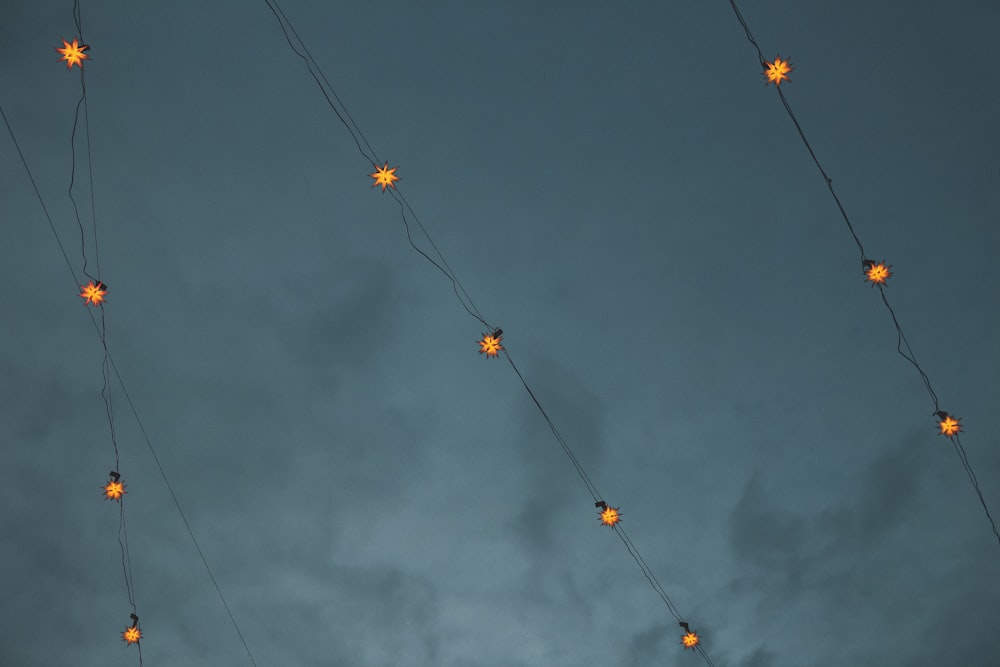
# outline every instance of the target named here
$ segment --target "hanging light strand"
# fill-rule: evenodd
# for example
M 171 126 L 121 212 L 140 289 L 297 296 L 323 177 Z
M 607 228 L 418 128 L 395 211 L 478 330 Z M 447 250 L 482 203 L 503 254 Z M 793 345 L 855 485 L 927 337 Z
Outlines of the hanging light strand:
M 832 181 L 822 166 L 793 111 L 781 87 L 776 85 L 780 100 L 812 159 L 823 177 L 826 184 L 860 253 L 863 267 L 873 264 L 867 257 L 862 244 L 833 186 Z M 938 398 L 931 385 L 930 380 L 918 362 L 893 309 L 886 295 L 884 280 L 872 284 L 878 287 L 883 302 L 890 315 L 897 332 L 897 352 L 916 369 L 934 405 L 935 413 L 940 411 Z M 963 446 L 956 438 L 951 438 L 954 444 L 974 490 L 979 498 L 998 544 L 1000 546 L 1000 533 L 983 497 L 982 493 Z M 728 0 L 748 39 L 755 49 L 759 59 L 766 67 L 766 61 L 758 44 L 734 0 Z

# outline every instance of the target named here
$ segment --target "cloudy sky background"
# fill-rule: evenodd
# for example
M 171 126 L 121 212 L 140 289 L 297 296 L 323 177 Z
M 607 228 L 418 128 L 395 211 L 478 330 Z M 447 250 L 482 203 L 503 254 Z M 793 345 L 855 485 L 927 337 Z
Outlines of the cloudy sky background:
M 896 333 L 877 292 L 863 282 L 853 240 L 772 87 L 764 87 L 755 53 L 727 2 L 285 2 L 283 8 L 379 155 L 399 167 L 401 189 L 489 322 L 503 328 L 509 353 L 607 501 L 620 506 L 631 537 L 718 667 L 996 665 L 1000 549 L 954 451 L 935 431 L 932 405 L 916 371 L 895 353 Z M 446 279 L 408 245 L 395 201 L 370 187 L 370 168 L 283 37 L 265 2 L 83 3 L 89 125 L 109 345 L 154 448 L 258 665 L 612 667 L 704 664 L 678 645 L 680 630 L 613 533 L 599 526 L 590 497 L 507 362 L 476 355 L 482 325 L 463 311 Z M 741 7 L 765 54 L 789 57 L 796 69 L 785 92 L 871 256 L 894 265 L 888 296 L 945 409 L 964 418 L 964 443 L 988 504 L 1000 514 L 1000 457 L 994 423 L 1000 403 L 997 300 L 1000 7 L 996 2 L 772 2 Z M 117 507 L 99 496 L 115 457 L 100 392 L 102 348 L 9 137 L 1 141 L 3 369 L 0 577 L 0 665 L 135 664 L 139 655 L 119 640 L 130 613 L 121 570 Z M 144 665 L 250 665 L 117 384 L 114 408 Z M 0 98 L 77 274 L 83 263 L 70 200 L 70 135 L 80 82 L 51 49 L 75 33 L 71 2 L 0 2 Z M 76 193 L 90 230 L 86 153 L 80 139 Z

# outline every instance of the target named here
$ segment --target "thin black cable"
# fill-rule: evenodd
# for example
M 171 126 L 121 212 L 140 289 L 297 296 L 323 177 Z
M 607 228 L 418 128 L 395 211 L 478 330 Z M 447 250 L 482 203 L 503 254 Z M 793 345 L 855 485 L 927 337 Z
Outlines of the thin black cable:
M 84 77 L 84 68 L 82 60 L 79 64 L 81 81 L 81 96 L 76 106 L 71 136 L 71 173 L 68 194 L 73 206 L 76 220 L 79 228 L 81 239 L 81 253 L 83 257 L 83 272 L 90 280 L 95 280 L 87 271 L 87 258 L 85 242 L 85 235 L 78 208 L 72 192 L 75 180 L 75 164 L 76 160 L 75 139 L 79 116 L 80 106 L 86 102 L 86 89 Z M 82 29 L 82 16 L 79 0 L 74 0 L 72 12 L 77 33 L 82 45 L 86 45 Z
M 764 62 L 765 58 L 760 48 L 752 34 L 746 22 L 736 4 L 734 0 L 730 0 L 730 4 L 739 21 L 744 29 L 747 37 L 751 44 L 756 48 L 760 62 Z
M 817 167 L 822 175 L 858 248 L 863 262 L 866 256 L 862 244 L 853 227 L 841 202 L 832 185 L 832 180 L 827 174 L 820 163 L 804 133 L 780 87 L 776 85 L 779 96 L 789 116 L 796 128 L 800 137 Z
M 915 356 L 896 317 L 894 310 L 888 302 L 883 284 L 879 284 L 878 287 L 881 293 L 882 300 L 890 314 L 894 325 L 897 331 L 897 351 L 900 355 L 914 366 L 918 372 L 935 406 L 935 413 L 940 409 L 939 405 L 938 398 L 932 387 L 929 379 L 916 360 Z M 902 351 L 905 344 L 906 352 Z
M 658 593 L 663 597 L 666 604 L 680 617 L 680 612 L 671 600 L 653 572 L 642 556 L 638 549 L 634 544 L 623 526 L 615 526 L 620 529 L 620 536 L 627 544 L 644 570 L 648 572 L 654 586 Z M 679 622 L 684 619 L 678 618 Z
M 36 182 L 14 133 L 8 118 L 3 109 L 2 105 L 0 105 L 0 117 L 2 117 L 9 134 L 41 207 L 67 267 L 71 274 L 75 285 L 79 285 L 79 281 L 76 276 L 75 271 L 66 251 L 56 230 L 51 216 L 48 211 L 45 205 Z
M 85 69 L 81 61 L 80 72 L 82 94 L 81 98 L 84 106 L 85 129 L 87 144 L 88 174 L 93 228 L 92 226 L 95 255 L 95 262 L 97 266 L 97 280 L 100 281 L 101 270 L 100 265 L 99 247 L 97 241 L 97 229 L 96 204 L 94 196 L 93 173 L 92 157 L 89 124 L 89 111 L 87 105 L 85 74 Z M 82 14 L 79 0 L 74 0 L 73 14 L 78 36 L 82 44 L 86 45 L 82 27 Z M 86 273 L 87 256 L 84 252 L 84 273 Z M 70 196 L 72 200 L 72 183 L 70 189 Z M 75 139 L 74 141 L 74 163 L 75 161 Z M 75 138 L 76 119 L 74 125 L 74 136 Z M 76 210 L 76 203 L 74 199 L 74 210 Z M 79 224 L 79 215 L 77 211 L 77 220 Z M 76 111 L 79 112 L 79 104 Z
M 76 106 L 71 135 L 71 170 L 69 186 L 67 192 L 72 204 L 76 221 L 78 226 L 80 235 L 81 253 L 83 260 L 83 266 L 82 271 L 86 277 L 93 281 L 99 281 L 99 279 L 89 273 L 87 269 L 88 265 L 88 259 L 86 250 L 85 233 L 77 202 L 73 194 L 73 190 L 75 183 L 76 152 L 75 143 L 76 134 L 79 121 L 79 111 L 86 98 L 86 91 L 84 86 L 80 98 Z
M 123 576 L 126 582 L 129 603 L 133 613 L 137 612 L 134 594 L 134 588 L 130 557 L 127 538 L 127 531 L 125 519 L 125 494 L 119 499 L 120 505 L 120 521 L 118 537 L 121 551 Z
M 93 281 L 94 277 L 89 274 L 84 230 L 76 200 L 73 194 L 76 174 L 76 133 L 78 128 L 81 104 L 84 109 L 84 122 L 86 141 L 94 250 L 98 276 L 97 280 L 100 284 L 100 269 L 97 233 L 96 205 L 94 196 L 92 151 L 89 128 L 89 114 L 84 69 L 81 61 L 80 66 L 81 96 L 75 108 L 73 126 L 71 134 L 71 169 L 68 194 L 72 203 L 81 238 L 81 253 L 83 261 L 83 273 Z M 87 311 L 100 337 L 103 350 L 103 358 L 101 366 L 102 379 L 101 396 L 103 400 L 115 457 L 114 472 L 120 469 L 120 454 L 118 446 L 108 365 L 109 351 L 107 343 L 107 325 L 103 303 L 100 303 L 100 325 L 91 311 Z M 118 535 L 123 575 L 127 596 L 132 612 L 136 613 L 134 582 L 127 536 L 124 499 L 124 494 L 118 499 L 120 517 Z M 79 0 L 75 0 L 73 11 L 79 38 L 85 44 L 82 31 L 82 23 Z M 139 663 L 142 664 L 141 648 L 139 654 Z
M 507 349 L 502 347 L 503 353 L 546 422 L 564 452 L 573 464 L 578 474 L 592 496 L 595 503 L 600 502 L 602 498 L 595 485 L 544 409 L 534 393 L 513 361 Z M 613 528 L 657 595 L 661 598 L 668 610 L 679 623 L 684 619 L 646 562 L 630 539 L 622 526 L 614 524 Z M 707 664 L 712 665 L 711 660 L 699 643 L 698 650 Z
M 108 366 L 110 352 L 107 343 L 107 330 L 105 314 L 103 304 L 100 304 L 100 325 L 98 325 L 92 311 L 87 311 L 98 331 L 104 352 L 101 367 L 103 384 L 101 390 L 101 396 L 105 404 L 106 415 L 108 420 L 115 458 L 114 471 L 120 471 L 120 458 L 116 432 Z M 124 492 L 118 500 L 120 515 L 118 538 L 121 554 L 123 577 L 125 582 L 128 600 L 133 613 L 137 612 L 135 600 L 134 585 L 127 535 L 125 516 Z
M 340 106 L 343 111 L 345 116 L 349 119 L 354 130 L 341 118 L 348 130 L 354 134 L 355 129 L 357 133 L 356 142 L 358 136 L 365 143 L 374 158 L 375 158 L 373 162 L 378 162 L 380 161 L 375 150 L 374 149 L 367 140 L 364 135 L 344 104 L 340 99 L 336 92 L 312 56 L 303 40 L 299 36 L 296 30 L 275 0 L 264 0 L 271 8 L 276 17 L 280 14 L 279 22 L 283 20 L 297 40 L 308 57 L 307 64 L 310 62 L 316 66 L 316 70 L 325 83 L 330 92 L 340 105 Z M 320 84 L 321 89 L 324 87 Z M 339 111 L 337 116 L 340 116 Z M 332 102 L 329 103 L 333 106 Z M 336 108 L 333 109 L 337 112 Z M 289 44 L 291 45 L 290 39 Z
M 573 464 L 579 476 L 586 486 L 594 501 L 599 502 L 602 498 L 596 487 L 576 457 L 572 450 L 563 438 L 547 413 L 515 364 L 506 348 L 502 348 L 504 355 L 522 383 L 534 403 L 545 420 L 560 446 Z
M 114 472 L 120 471 L 120 455 L 117 440 L 108 366 L 110 353 L 107 343 L 107 328 L 104 307 L 100 304 L 100 325 L 98 325 L 92 311 L 87 310 L 100 336 L 104 355 L 101 366 L 103 385 L 102 383 L 101 395 L 105 405 L 115 457 Z M 137 613 L 134 585 L 125 517 L 125 493 L 119 499 L 120 521 L 118 533 L 123 573 L 129 603 L 133 613 Z
M 401 193 L 397 189 L 393 189 L 392 195 L 399 205 L 401 218 L 404 225 L 407 238 L 412 248 L 422 255 L 451 281 L 454 293 L 462 305 L 469 314 L 478 320 L 485 326 L 490 329 L 494 328 L 485 320 L 443 256 Z M 413 241 L 406 215 L 405 210 L 409 210 L 414 219 L 448 270 L 444 268 L 417 246 Z
M 977 479 L 973 470 L 967 459 L 967 455 L 957 433 L 950 437 L 959 456 L 965 470 L 991 525 L 993 533 L 997 539 L 1000 544 L 1000 533 L 982 495 Z
M 373 164 L 377 164 L 378 158 L 373 149 L 369 145 L 370 155 L 364 152 L 358 137 L 361 131 L 356 131 L 345 119 L 341 112 L 330 97 L 319 78 L 313 70 L 313 61 L 297 49 L 293 43 L 285 27 L 287 20 L 282 12 L 272 0 L 264 0 L 278 21 L 281 29 L 292 51 L 304 61 L 310 74 L 326 99 L 328 104 L 351 135 L 354 140 L 361 155 L 367 159 Z M 288 25 L 305 51 L 305 46 L 298 37 L 290 23 Z M 331 91 L 336 99 L 336 92 Z
M 405 205 L 416 222 L 441 261 L 448 270 L 453 283 L 453 287 L 459 300 L 462 301 L 462 297 L 457 293 L 460 289 L 462 293 L 475 312 L 474 316 L 489 328 L 490 325 L 486 323 L 471 297 L 466 291 L 457 277 L 457 275 L 448 263 L 443 254 L 438 248 L 418 217 L 402 193 L 397 190 L 393 193 L 398 196 L 397 201 Z M 405 214 L 403 216 L 405 220 Z
M 85 74 L 85 69 L 81 61 L 80 66 L 81 92 L 81 101 L 84 107 L 85 130 L 87 143 L 88 172 L 95 255 L 95 262 L 97 266 L 97 278 L 99 282 L 101 273 L 100 268 L 99 248 L 97 242 L 97 228 L 96 207 L 94 195 L 92 158 L 89 125 L 89 113 L 87 105 Z M 82 14 L 79 0 L 74 0 L 73 15 L 76 28 L 81 44 L 86 45 L 82 27 Z M 75 174 L 75 135 L 79 109 L 78 103 L 74 120 L 73 133 L 71 138 L 73 159 L 73 170 Z M 80 224 L 79 214 L 72 193 L 73 183 L 71 178 L 69 195 L 73 203 L 78 224 Z M 84 266 L 83 272 L 92 279 L 86 271 L 87 258 L 85 248 L 83 252 Z M 81 243 L 83 234 L 82 225 L 81 226 Z
M 87 100 L 85 78 L 85 71 L 81 66 L 81 83 L 83 91 L 84 120 L 87 151 L 89 191 L 90 197 L 92 222 L 93 242 L 98 281 L 100 281 L 101 271 L 98 238 L 98 228 L 96 212 L 96 202 L 94 194 L 94 185 L 91 140 L 89 125 L 89 112 Z
M 77 29 L 77 33 L 79 34 L 82 42 L 82 17 L 79 0 L 74 0 L 73 14 L 75 25 Z

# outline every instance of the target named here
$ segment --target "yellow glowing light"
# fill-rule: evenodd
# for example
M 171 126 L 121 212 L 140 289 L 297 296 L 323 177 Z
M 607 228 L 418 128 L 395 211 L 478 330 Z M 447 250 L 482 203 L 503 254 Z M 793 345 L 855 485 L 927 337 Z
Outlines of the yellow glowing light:
M 688 631 L 682 636 L 681 641 L 685 649 L 693 649 L 700 644 L 700 638 L 696 632 L 692 631 Z
M 885 284 L 887 279 L 892 276 L 892 272 L 890 271 L 891 265 L 887 265 L 883 262 L 875 262 L 871 260 L 864 261 L 866 280 L 871 282 L 873 287 L 877 284 Z
M 477 341 L 481 348 L 479 354 L 485 353 L 488 357 L 497 357 L 499 352 L 504 349 L 501 344 L 502 334 L 499 330 L 491 334 L 483 334 L 483 338 Z
M 599 519 L 602 525 L 612 527 L 621 521 L 621 515 L 618 507 L 606 506 L 601 511 Z
M 945 413 L 938 413 L 943 418 L 939 422 L 940 434 L 950 437 L 956 434 L 962 430 L 962 427 L 960 423 L 960 418 L 955 418 Z
M 765 68 L 763 74 L 767 80 L 765 86 L 768 83 L 773 83 L 778 87 L 784 81 L 791 81 L 787 74 L 793 70 L 790 64 L 790 61 L 781 59 L 779 54 L 772 63 L 765 61 L 763 64 Z
M 59 60 L 65 60 L 68 69 L 72 69 L 73 65 L 78 65 L 82 70 L 83 66 L 82 61 L 89 58 L 85 52 L 89 50 L 89 46 L 85 44 L 79 44 L 78 39 L 74 39 L 72 43 L 68 42 L 62 38 L 63 48 L 55 47 L 55 51 L 63 55 Z
M 105 499 L 112 500 L 120 500 L 126 492 L 124 483 L 116 479 L 111 479 L 103 488 Z
M 122 637 L 127 645 L 136 644 L 142 637 L 141 631 L 136 625 L 128 628 L 122 632 Z
M 398 166 L 391 169 L 388 168 L 387 161 L 382 168 L 377 167 L 375 172 L 368 175 L 376 181 L 371 187 L 375 187 L 380 185 L 383 192 L 389 187 L 395 188 L 394 180 L 401 180 L 395 174 Z
M 108 288 L 103 282 L 99 281 L 96 283 L 90 280 L 86 286 L 80 286 L 82 291 L 79 296 L 85 299 L 85 304 L 99 305 L 105 300 L 105 296 Z

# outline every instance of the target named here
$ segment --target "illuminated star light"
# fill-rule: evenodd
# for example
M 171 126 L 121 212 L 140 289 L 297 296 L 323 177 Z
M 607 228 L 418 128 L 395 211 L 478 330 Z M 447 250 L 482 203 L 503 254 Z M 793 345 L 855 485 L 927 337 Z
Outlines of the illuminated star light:
M 765 68 L 763 74 L 767 80 L 765 84 L 773 83 L 778 87 L 784 81 L 791 81 L 787 74 L 793 70 L 789 60 L 782 60 L 779 54 L 772 63 L 766 61 L 762 64 Z
M 120 500 L 125 493 L 126 495 L 125 485 L 123 482 L 116 480 L 110 480 L 105 486 L 101 487 L 104 492 L 105 499 L 110 500 Z
M 485 354 L 489 357 L 498 357 L 499 352 L 505 348 L 501 345 L 502 335 L 502 331 L 498 329 L 492 334 L 483 334 L 483 338 L 477 341 L 480 346 L 479 354 Z
M 137 644 L 142 637 L 141 631 L 138 627 L 134 626 L 126 629 L 122 634 L 123 641 L 125 641 L 127 645 L 133 644 Z
M 108 288 L 103 282 L 99 281 L 95 283 L 90 280 L 86 286 L 80 286 L 82 291 L 79 296 L 85 299 L 85 305 L 90 304 L 97 306 L 101 304 L 105 299 L 105 295 Z
M 394 174 L 399 166 L 390 169 L 387 162 L 381 167 L 377 167 L 375 172 L 368 175 L 376 181 L 371 187 L 375 187 L 380 185 L 383 192 L 389 187 L 396 188 L 394 181 L 401 179 Z
M 132 625 L 128 627 L 121 633 L 123 641 L 125 641 L 127 645 L 137 644 L 142 637 L 142 633 L 138 626 L 138 617 L 133 612 L 130 616 L 132 620 Z
M 685 650 L 688 649 L 694 650 L 700 643 L 700 636 L 694 631 L 689 631 L 684 634 L 681 639 L 681 643 L 683 644 Z
M 602 525 L 613 527 L 621 521 L 620 508 L 607 505 L 605 501 L 600 501 L 594 504 L 597 507 L 601 509 L 599 519 Z
M 956 418 L 943 411 L 939 411 L 936 415 L 942 419 L 938 424 L 940 430 L 939 434 L 951 437 L 962 431 L 962 425 L 959 423 L 961 418 Z
M 890 271 L 891 265 L 886 265 L 884 261 L 879 262 L 875 262 L 871 260 L 865 260 L 863 264 L 865 268 L 866 281 L 872 282 L 872 286 L 886 284 L 887 279 L 892 276 L 892 272 Z
M 63 55 L 59 60 L 65 60 L 68 69 L 72 69 L 73 65 L 76 65 L 83 69 L 83 63 L 82 61 L 90 57 L 84 52 L 90 49 L 89 45 L 84 44 L 80 45 L 78 39 L 75 38 L 72 43 L 68 42 L 62 38 L 63 48 L 55 47 L 55 51 Z

